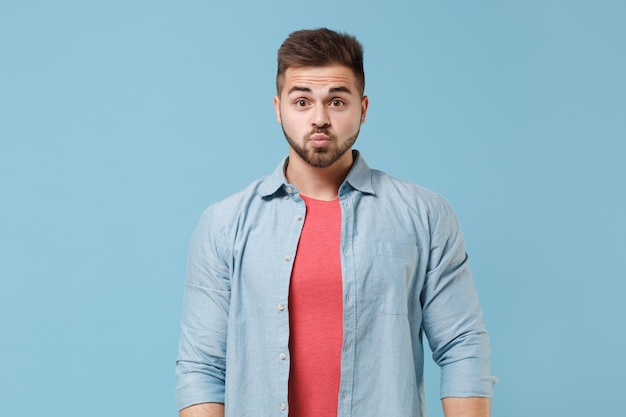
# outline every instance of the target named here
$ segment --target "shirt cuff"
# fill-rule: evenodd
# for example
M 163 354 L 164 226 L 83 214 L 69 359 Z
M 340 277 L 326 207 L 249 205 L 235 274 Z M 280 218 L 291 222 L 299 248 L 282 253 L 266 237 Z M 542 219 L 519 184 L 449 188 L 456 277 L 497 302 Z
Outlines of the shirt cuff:
M 452 397 L 492 397 L 493 393 L 493 387 L 499 380 L 490 374 L 489 366 L 489 362 L 483 360 L 470 358 L 446 364 L 441 367 L 441 379 L 440 394 L 441 398 Z
M 180 410 L 196 404 L 207 403 L 225 403 L 225 389 L 223 383 L 213 383 L 203 374 L 196 372 L 180 375 L 176 389 L 176 394 L 178 409 Z

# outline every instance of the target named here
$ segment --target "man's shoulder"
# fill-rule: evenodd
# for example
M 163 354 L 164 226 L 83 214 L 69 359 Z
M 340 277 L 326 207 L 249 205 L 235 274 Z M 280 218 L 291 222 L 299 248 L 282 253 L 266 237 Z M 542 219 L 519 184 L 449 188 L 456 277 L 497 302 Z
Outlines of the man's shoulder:
M 407 215 L 414 219 L 419 219 L 418 223 L 428 228 L 436 227 L 442 230 L 456 230 L 458 221 L 456 214 L 447 200 L 439 193 L 419 185 L 393 176 L 378 170 L 372 170 L 372 184 L 376 194 L 375 204 L 388 209 L 396 216 Z
M 371 169 L 373 186 L 376 194 L 382 197 L 406 200 L 407 199 L 429 206 L 439 206 L 447 202 L 441 194 L 425 187 L 394 176 L 380 170 L 375 169 Z
M 262 198 L 262 192 L 261 188 L 265 185 L 270 175 L 265 175 L 254 180 L 249 185 L 225 198 L 211 204 L 204 212 L 207 213 L 236 214 L 242 210 L 246 210 L 254 200 Z

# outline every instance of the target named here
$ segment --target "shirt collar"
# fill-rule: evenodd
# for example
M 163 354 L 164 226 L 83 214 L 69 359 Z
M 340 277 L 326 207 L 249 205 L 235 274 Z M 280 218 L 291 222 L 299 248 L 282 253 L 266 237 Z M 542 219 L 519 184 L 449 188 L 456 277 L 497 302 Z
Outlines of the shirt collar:
M 372 184 L 372 170 L 371 170 L 358 150 L 353 150 L 353 164 L 348 174 L 344 183 L 348 184 L 353 188 L 364 193 L 375 194 Z M 266 177 L 259 188 L 258 193 L 261 197 L 267 197 L 274 194 L 280 189 L 289 184 L 285 175 L 285 168 L 289 157 L 285 157 L 277 167 L 272 174 Z

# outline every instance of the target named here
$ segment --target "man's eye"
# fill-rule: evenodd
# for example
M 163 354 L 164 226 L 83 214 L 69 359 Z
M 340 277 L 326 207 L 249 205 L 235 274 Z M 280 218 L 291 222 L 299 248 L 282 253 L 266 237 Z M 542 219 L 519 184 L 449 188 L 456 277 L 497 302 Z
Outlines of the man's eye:
M 335 99 L 331 101 L 331 106 L 336 107 L 340 107 L 344 105 L 345 103 L 344 104 L 343 100 Z
M 299 107 L 305 107 L 307 104 L 306 100 L 297 100 L 295 103 L 296 106 Z

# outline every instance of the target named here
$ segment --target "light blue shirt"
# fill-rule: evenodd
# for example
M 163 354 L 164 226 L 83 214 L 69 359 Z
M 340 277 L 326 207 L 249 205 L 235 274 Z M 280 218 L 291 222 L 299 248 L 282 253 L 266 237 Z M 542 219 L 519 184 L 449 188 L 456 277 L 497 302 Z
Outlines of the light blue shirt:
M 471 275 L 462 235 L 456 217 L 444 199 L 437 194 L 369 168 L 358 152 L 354 151 L 355 163 L 338 192 L 342 211 L 341 256 L 343 295 L 343 341 L 337 415 L 341 417 L 391 417 L 426 416 L 423 380 L 423 335 L 427 336 L 434 360 L 441 368 L 441 397 L 491 396 L 494 380 L 489 371 L 489 342 Z M 297 188 L 286 181 L 283 161 L 272 174 L 256 181 L 243 191 L 209 207 L 203 214 L 191 241 L 182 320 L 182 331 L 177 364 L 177 401 L 180 409 L 203 402 L 225 402 L 226 415 L 232 417 L 288 416 L 289 342 L 289 281 L 306 210 Z

